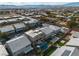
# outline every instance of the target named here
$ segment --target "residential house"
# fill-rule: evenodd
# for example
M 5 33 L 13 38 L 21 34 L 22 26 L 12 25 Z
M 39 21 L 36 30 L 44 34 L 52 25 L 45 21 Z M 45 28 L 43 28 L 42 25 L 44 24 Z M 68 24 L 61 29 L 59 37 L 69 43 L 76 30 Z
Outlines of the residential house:
M 79 56 L 79 48 L 73 47 L 63 46 L 59 48 L 57 48 L 57 50 L 53 52 L 50 56 Z
M 52 37 L 50 41 L 53 43 L 57 42 L 60 38 L 55 36 L 53 37 Z
M 44 23 L 42 25 L 43 27 L 47 27 L 51 25 L 50 24 Z
M 24 35 L 21 35 L 21 36 L 14 38 L 6 42 L 6 45 L 5 45 L 10 54 L 10 55 L 14 55 L 14 56 L 18 55 L 22 55 L 26 54 L 34 49 L 32 48 L 30 40 Z
M 65 27 L 61 27 L 61 32 L 64 33 L 68 33 L 69 31 L 69 29 Z
M 24 30 L 28 29 L 28 27 L 27 25 L 26 27 L 24 23 L 15 23 L 17 24 L 13 24 L 15 28 L 16 32 L 24 31 Z
M 11 18 L 7 19 L 7 21 L 8 23 L 19 22 L 17 19 L 18 18 Z
M 79 47 L 79 32 L 77 32 L 73 31 L 71 36 L 68 38 L 70 38 L 69 43 L 68 41 L 66 45 L 68 46 Z
M 24 16 L 22 16 L 17 19 L 21 21 L 27 20 L 25 18 L 27 17 Z
M 5 50 L 5 46 L 0 44 L 0 56 L 8 56 L 9 55 L 6 49 Z
M 54 25 L 50 25 L 49 28 L 51 28 L 54 32 L 56 34 L 60 32 L 61 31 L 61 27 L 59 27 Z
M 0 24 L 8 23 L 7 22 L 7 20 L 0 20 Z
M 13 26 L 11 25 L 6 25 L 8 26 L 4 26 L 0 27 L 0 31 L 2 32 L 12 34 L 10 33 L 15 33 L 15 30 Z
M 38 29 L 45 34 L 46 38 L 50 36 L 53 32 L 53 30 L 48 27 L 45 27 Z
M 29 39 L 33 42 L 40 40 L 43 40 L 45 37 L 44 33 L 39 30 L 30 30 L 24 33 L 29 37 Z
M 43 27 L 38 30 L 42 31 L 46 36 L 47 37 L 51 36 L 49 35 L 54 35 L 58 33 L 60 30 L 60 28 L 56 26 L 50 25 L 49 26 Z
M 27 20 L 23 22 L 27 25 L 27 24 L 31 27 L 36 27 L 40 25 L 41 24 L 37 21 L 39 20 L 33 19 L 35 18 L 26 17 Z

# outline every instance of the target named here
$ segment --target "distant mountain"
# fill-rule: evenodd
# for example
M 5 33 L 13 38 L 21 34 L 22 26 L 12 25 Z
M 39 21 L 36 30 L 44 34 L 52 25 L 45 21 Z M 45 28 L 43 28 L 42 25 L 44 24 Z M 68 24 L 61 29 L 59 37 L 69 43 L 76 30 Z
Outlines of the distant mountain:
M 78 7 L 79 6 L 79 2 L 74 2 L 65 4 L 63 5 L 66 6 L 69 7 L 67 6 Z
M 5 9 L 12 8 L 16 8 L 16 6 L 14 5 L 0 5 L 0 9 Z
M 24 5 L 19 7 L 28 8 L 59 8 L 56 6 L 60 6 L 58 5 Z
M 42 9 L 47 8 L 60 8 L 58 7 L 62 5 L 22 5 L 18 6 L 14 5 L 0 5 L 0 9 L 6 9 L 19 8 L 25 8 L 23 9 L 30 8 L 44 8 Z
M 54 6 L 50 5 L 22 5 L 24 6 L 20 6 L 18 7 L 27 8 L 52 8 Z
M 38 5 L 25 5 L 27 4 L 23 5 L 18 5 L 8 4 L 10 5 L 6 4 L 0 4 L 0 9 L 7 9 L 20 8 L 25 8 L 23 9 L 30 8 L 39 8 L 43 9 L 48 8 L 55 8 L 53 9 L 57 8 L 66 7 L 72 7 L 70 6 L 75 7 L 79 7 L 79 2 L 72 2 L 68 3 L 60 5 L 46 5 L 42 4 Z
M 9 9 L 18 8 L 22 9 L 21 8 L 25 9 L 30 8 L 41 8 L 39 9 L 52 8 L 57 9 L 58 8 L 65 7 L 74 6 L 72 7 L 77 6 L 79 6 L 79 2 L 70 2 L 72 3 L 68 3 L 60 5 L 54 5 L 50 4 L 52 5 L 49 4 L 45 5 L 47 4 L 43 5 L 45 4 L 35 5 L 26 5 L 28 4 L 20 5 L 14 5 L 13 3 L 11 4 L 0 4 L 0 9 Z

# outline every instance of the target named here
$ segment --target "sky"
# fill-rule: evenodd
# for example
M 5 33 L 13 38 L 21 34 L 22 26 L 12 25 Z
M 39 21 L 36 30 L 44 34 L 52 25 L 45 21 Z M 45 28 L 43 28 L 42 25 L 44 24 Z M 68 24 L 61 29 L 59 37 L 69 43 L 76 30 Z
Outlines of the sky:
M 0 2 L 79 2 L 79 0 L 0 0 Z
M 0 5 L 62 5 L 67 3 L 69 2 L 0 2 Z

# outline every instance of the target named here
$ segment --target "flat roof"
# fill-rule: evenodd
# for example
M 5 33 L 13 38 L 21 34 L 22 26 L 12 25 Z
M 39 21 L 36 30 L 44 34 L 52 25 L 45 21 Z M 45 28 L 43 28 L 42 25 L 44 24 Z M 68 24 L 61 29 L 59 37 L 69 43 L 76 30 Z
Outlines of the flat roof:
M 41 34 L 42 34 L 42 32 L 38 30 L 30 30 L 24 33 L 26 34 L 33 38 Z
M 73 52 L 75 49 L 75 47 L 74 47 L 63 46 L 59 48 L 54 52 L 49 56 L 70 56 Z
M 79 38 L 79 32 L 75 32 L 71 34 L 73 35 L 71 36 L 77 37 L 75 38 Z
M 69 43 L 68 41 L 66 45 L 69 46 L 79 46 L 79 32 L 72 32 L 72 35 L 68 38 L 70 38 Z
M 70 46 L 74 46 L 79 47 L 79 38 L 73 38 L 75 39 L 70 39 L 68 43 L 65 45 Z

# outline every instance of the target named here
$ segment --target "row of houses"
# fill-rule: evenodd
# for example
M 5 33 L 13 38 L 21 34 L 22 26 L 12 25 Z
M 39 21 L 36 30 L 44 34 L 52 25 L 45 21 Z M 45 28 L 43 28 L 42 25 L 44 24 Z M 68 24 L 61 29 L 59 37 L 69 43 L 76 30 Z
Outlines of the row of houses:
M 0 31 L 4 33 L 11 33 L 9 34 L 14 33 L 15 33 L 15 30 L 17 32 L 23 30 L 25 29 L 23 28 L 27 28 L 25 24 L 23 23 L 17 23 L 15 24 L 9 25 L 0 27 Z
M 59 31 L 60 31 L 59 27 L 55 29 L 56 28 L 52 28 L 57 26 L 55 26 L 51 25 L 47 27 L 43 27 L 38 29 L 37 28 L 34 30 L 30 30 L 26 32 L 22 35 L 18 37 L 13 38 L 6 42 L 5 45 L 4 45 L 10 55 L 21 55 L 26 54 L 33 50 L 34 48 L 33 43 L 35 46 L 36 47 L 40 47 L 45 49 L 48 47 L 47 46 L 46 44 L 48 43 L 42 41 L 46 40 L 47 36 L 48 38 L 49 36 L 54 34 L 58 32 Z M 45 48 L 45 44 L 46 46 L 46 48 Z M 55 41 L 55 40 L 54 39 L 54 41 Z M 1 48 L 0 47 L 0 49 L 1 49 Z
M 27 31 L 27 29 L 37 27 L 41 25 L 42 24 L 38 22 L 38 20 L 31 18 L 27 17 L 27 20 L 28 18 L 30 19 L 25 21 L 21 22 L 12 24 L 11 25 L 1 26 L 0 29 L 1 32 L 14 33 L 15 31 L 18 32 L 26 29 Z M 12 19 L 8 20 L 4 20 L 7 21 L 12 22 L 17 20 L 15 19 Z M 1 21 L 3 22 L 4 21 L 0 20 Z
M 43 50 L 46 50 L 48 47 L 48 45 L 46 41 L 48 37 L 49 39 L 51 35 L 52 36 L 53 34 L 53 36 L 58 33 L 61 32 L 66 32 L 67 30 L 64 31 L 64 29 L 60 27 L 52 25 L 47 24 L 47 26 L 45 23 L 45 26 L 30 30 L 19 36 L 15 36 L 17 37 L 11 39 L 4 44 L 3 47 L 4 45 L 6 52 L 7 50 L 7 54 L 3 54 L 5 55 L 9 54 L 7 55 L 27 55 L 27 53 L 31 53 L 31 51 L 35 50 L 36 47 L 38 49 L 39 48 Z M 17 32 L 23 29 L 23 28 L 27 28 L 26 27 L 22 22 L 20 26 L 20 24 L 16 24 L 16 26 L 14 23 L 14 28 L 16 28 L 16 32 Z M 13 32 L 13 28 L 10 24 L 9 26 L 3 28 L 6 28 L 6 30 L 2 28 L 0 28 L 1 32 L 8 32 L 12 33 Z M 52 40 L 50 41 L 55 42 L 59 40 L 59 38 L 57 37 L 52 37 Z M 9 28 L 10 25 L 11 28 Z
M 2 24 L 3 26 L 4 22 L 6 24 L 10 23 L 21 22 L 16 18 L 7 18 L 9 19 L 4 19 L 0 20 L 0 26 Z
M 69 37 L 70 39 L 66 44 L 66 45 L 59 48 L 53 53 L 52 52 L 51 56 L 79 56 L 79 32 L 73 31 L 70 33 L 73 34 Z
M 47 25 L 40 28 L 37 28 L 35 30 L 29 30 L 29 31 L 25 32 L 25 35 L 27 35 L 31 42 L 34 44 L 34 46 L 36 46 L 38 49 L 39 47 L 43 46 L 41 49 L 46 46 L 47 49 L 47 41 L 53 42 L 53 43 L 57 42 L 61 38 L 56 36 L 57 34 L 62 32 L 62 33 L 67 33 L 69 29 L 65 29 L 66 28 L 58 27 L 59 26 L 49 25 L 48 23 Z M 38 47 L 38 46 L 40 46 Z M 45 50 L 47 50 L 45 49 Z M 44 44 L 45 44 L 45 45 Z
M 28 24 L 26 23 L 30 24 L 34 23 L 32 24 L 38 23 L 38 20 L 36 19 L 34 19 L 30 17 L 21 16 L 17 18 L 8 18 L 0 20 L 0 24 L 5 24 L 3 23 L 7 24 L 11 24 L 14 23 L 12 24 L 22 22 L 26 24 Z
M 34 42 L 35 41 L 41 39 L 45 39 L 51 36 L 52 35 L 54 35 L 61 31 L 61 28 L 53 25 L 49 25 L 48 27 L 46 26 L 39 28 L 34 29 L 36 30 L 30 30 L 24 33 L 31 38 L 33 40 L 34 38 Z M 35 40 L 35 39 L 36 39 L 36 40 Z

